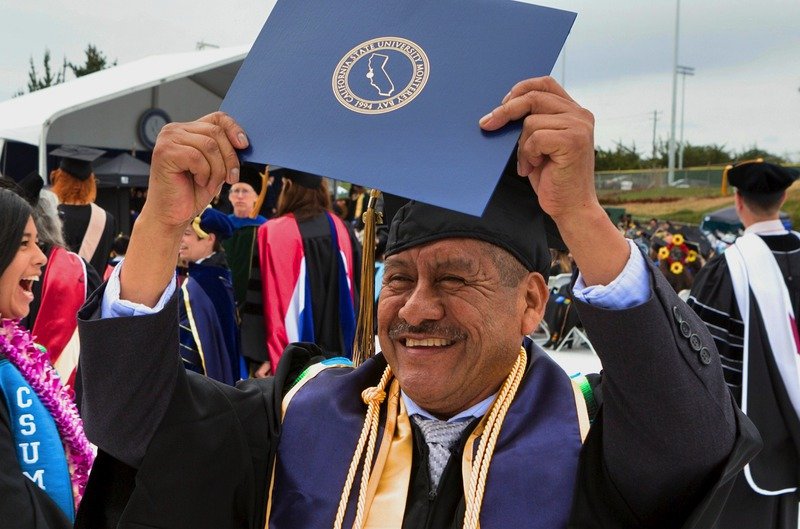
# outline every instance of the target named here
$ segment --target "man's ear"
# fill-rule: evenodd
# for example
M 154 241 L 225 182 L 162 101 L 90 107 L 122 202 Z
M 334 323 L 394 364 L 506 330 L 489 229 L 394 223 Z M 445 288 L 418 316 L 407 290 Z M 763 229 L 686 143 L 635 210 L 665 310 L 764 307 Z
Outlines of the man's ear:
M 543 318 L 548 298 L 550 293 L 546 282 L 541 274 L 537 272 L 530 272 L 523 281 L 524 289 L 524 297 L 525 305 L 521 321 L 521 334 L 527 335 L 533 332 Z

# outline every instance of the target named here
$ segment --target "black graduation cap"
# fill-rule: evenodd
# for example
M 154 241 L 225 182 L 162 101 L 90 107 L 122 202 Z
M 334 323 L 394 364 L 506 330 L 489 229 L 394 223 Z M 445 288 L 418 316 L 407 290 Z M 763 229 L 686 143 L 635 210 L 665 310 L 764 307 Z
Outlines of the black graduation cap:
M 91 163 L 102 155 L 107 151 L 74 145 L 64 145 L 48 153 L 61 158 L 59 167 L 63 170 L 79 180 L 87 180 L 93 171 Z
M 728 182 L 744 194 L 773 194 L 781 192 L 790 186 L 800 175 L 797 170 L 762 161 L 747 161 L 736 164 L 728 170 Z
M 448 238 L 468 238 L 482 240 L 503 248 L 513 255 L 530 271 L 540 272 L 547 279 L 551 263 L 549 248 L 565 248 L 564 244 L 553 221 L 542 209 L 528 179 L 516 175 L 516 154 L 507 165 L 482 216 L 478 217 L 414 201 L 408 203 L 397 212 L 390 227 L 386 251 L 386 257 L 413 247 Z
M 265 168 L 263 165 L 250 163 L 240 163 L 240 169 L 239 182 L 249 184 L 255 190 L 256 194 L 261 194 L 262 190 L 265 186 L 266 180 Z
M 309 173 L 292 169 L 280 167 L 270 167 L 270 174 L 277 177 L 286 178 L 303 187 L 310 189 L 316 189 L 320 187 L 322 181 L 322 177 Z
M 38 204 L 39 196 L 44 184 L 44 181 L 37 171 L 32 171 L 21 180 L 18 183 L 19 187 L 21 188 L 25 195 L 26 200 L 34 207 Z

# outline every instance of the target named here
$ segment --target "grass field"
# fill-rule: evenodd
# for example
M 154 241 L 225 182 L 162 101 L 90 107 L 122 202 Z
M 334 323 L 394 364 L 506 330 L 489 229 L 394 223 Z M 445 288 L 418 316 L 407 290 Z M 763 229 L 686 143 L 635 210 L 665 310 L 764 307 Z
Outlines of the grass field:
M 660 219 L 695 224 L 699 224 L 705 214 L 734 204 L 732 192 L 726 197 L 721 197 L 719 188 L 699 187 L 695 188 L 659 188 L 631 191 L 598 191 L 601 204 L 608 206 L 622 207 L 637 220 L 646 220 L 653 217 Z M 791 216 L 794 226 L 800 219 L 800 181 L 796 181 L 789 189 L 787 200 L 782 210 Z

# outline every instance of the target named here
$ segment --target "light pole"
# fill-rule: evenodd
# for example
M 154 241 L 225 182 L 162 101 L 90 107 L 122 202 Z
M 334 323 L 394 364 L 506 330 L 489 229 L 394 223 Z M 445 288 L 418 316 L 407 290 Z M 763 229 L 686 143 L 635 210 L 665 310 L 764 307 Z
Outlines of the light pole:
M 676 10 L 673 65 L 672 74 L 673 78 L 672 83 L 672 100 L 671 111 L 670 134 L 668 149 L 668 185 L 672 185 L 674 181 L 676 143 L 675 142 L 676 116 L 677 80 L 678 54 L 679 45 L 680 0 L 676 0 Z
M 684 165 L 684 127 L 685 105 L 685 98 L 686 76 L 694 76 L 695 69 L 693 67 L 681 66 L 677 66 L 677 73 L 682 76 L 681 114 L 680 138 L 679 143 L 680 147 L 679 153 L 678 168 L 683 171 Z

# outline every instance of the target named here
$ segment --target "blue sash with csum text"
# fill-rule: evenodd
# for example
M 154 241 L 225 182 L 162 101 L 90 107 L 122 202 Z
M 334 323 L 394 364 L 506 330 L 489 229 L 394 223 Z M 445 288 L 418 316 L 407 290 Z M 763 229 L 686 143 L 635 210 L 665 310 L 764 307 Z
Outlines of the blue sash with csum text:
M 0 386 L 10 417 L 10 426 L 17 451 L 17 457 L 22 473 L 44 491 L 61 509 L 70 521 L 74 521 L 75 515 L 71 481 L 64 449 L 54 420 L 33 390 L 13 364 L 0 355 Z

